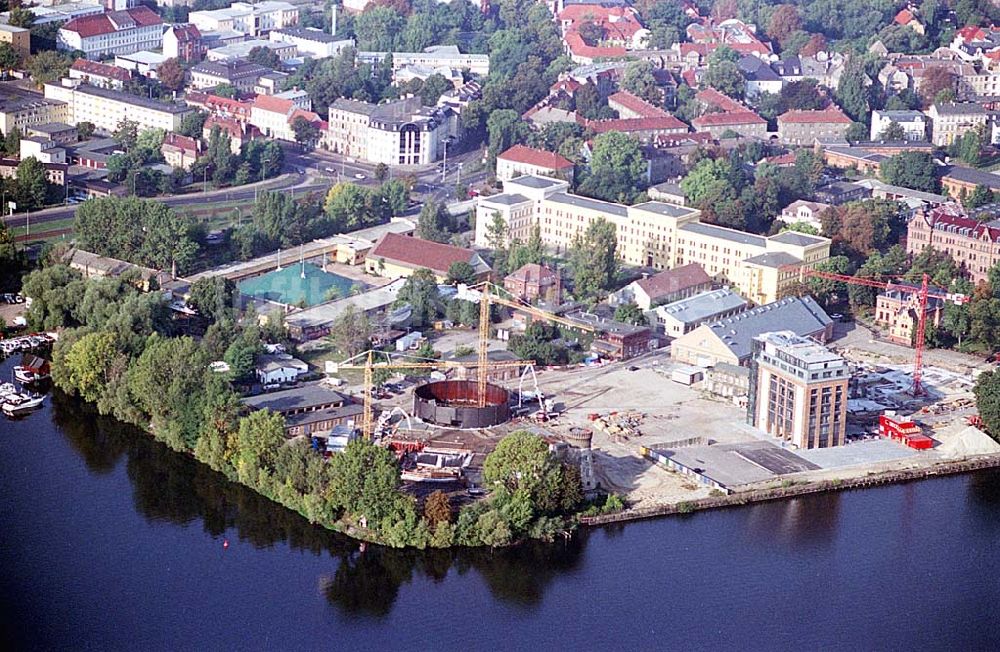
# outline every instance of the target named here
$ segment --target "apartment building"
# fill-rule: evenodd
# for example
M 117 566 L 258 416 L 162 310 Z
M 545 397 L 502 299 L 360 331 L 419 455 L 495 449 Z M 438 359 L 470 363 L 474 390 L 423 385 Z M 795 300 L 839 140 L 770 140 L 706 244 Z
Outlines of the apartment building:
M 847 129 L 852 123 L 851 119 L 837 108 L 833 107 L 823 110 L 793 110 L 785 112 L 777 117 L 778 132 L 780 140 L 785 144 L 798 145 L 811 145 L 818 139 L 843 139 Z
M 230 85 L 241 91 L 247 91 L 252 90 L 261 76 L 266 75 L 272 72 L 269 68 L 243 60 L 233 61 L 208 61 L 197 64 L 191 68 L 191 86 L 195 89 L 206 89 L 225 84 Z
M 199 30 L 194 24 L 177 24 L 167 28 L 163 35 L 163 55 L 169 58 L 175 58 L 185 62 L 197 62 L 204 58 L 206 51 L 206 47 Z
M 849 371 L 847 361 L 815 341 L 787 330 L 762 334 L 753 340 L 748 403 L 748 420 L 754 427 L 803 449 L 823 448 L 841 445 L 845 442 Z
M 120 89 L 131 80 L 132 75 L 130 71 L 124 68 L 117 66 L 84 59 L 77 59 L 69 69 L 69 79 L 78 79 L 88 84 L 110 88 Z
M 421 165 L 434 162 L 441 157 L 448 139 L 458 134 L 457 115 L 449 107 L 424 107 L 417 96 L 377 105 L 341 98 L 335 101 L 329 108 L 327 141 L 332 151 L 361 159 L 373 163 L 383 163 L 387 165 Z
M 987 280 L 989 270 L 1000 261 L 1000 220 L 981 222 L 967 215 L 958 204 L 944 204 L 930 209 L 918 211 L 908 223 L 906 243 L 907 253 L 918 255 L 925 247 L 932 246 L 935 250 L 947 253 L 967 274 L 974 284 Z
M 133 53 L 145 50 L 154 50 L 162 47 L 164 23 L 158 15 L 146 6 L 140 6 L 130 9 L 80 17 L 69 21 L 59 29 L 56 40 L 58 50 L 82 51 L 87 59 L 100 59 L 108 56 Z
M 489 56 L 484 54 L 462 54 L 456 45 L 439 45 L 426 48 L 423 52 L 392 52 L 358 51 L 357 56 L 358 62 L 373 65 L 381 64 L 385 59 L 387 55 L 391 54 L 393 74 L 404 68 L 415 66 L 423 66 L 433 68 L 447 67 L 461 70 L 466 69 L 471 73 L 476 75 L 485 76 L 489 74 Z
M 307 92 L 292 90 L 272 96 L 264 95 L 258 95 L 252 103 L 249 123 L 258 129 L 262 135 L 288 141 L 295 141 L 295 136 L 292 124 L 296 117 L 301 116 L 312 123 L 321 124 L 319 116 L 311 111 L 311 101 Z
M 773 302 L 797 277 L 790 266 L 813 265 L 829 258 L 830 241 L 825 238 L 792 232 L 766 237 L 699 222 L 699 210 L 658 202 L 650 202 L 629 206 L 597 200 L 568 193 L 568 182 L 543 177 L 525 176 L 506 182 L 504 194 L 477 198 L 475 245 L 485 247 L 490 245 L 487 229 L 497 214 L 505 222 L 509 237 L 526 241 L 533 226 L 538 223 L 544 244 L 560 253 L 569 249 L 577 233 L 583 233 L 591 222 L 603 217 L 616 225 L 618 238 L 618 255 L 626 264 L 664 269 L 671 269 L 689 263 L 696 263 L 718 282 L 730 284 L 754 304 Z
M 245 2 L 234 2 L 228 8 L 190 12 L 188 20 L 203 32 L 214 32 L 230 30 L 240 32 L 254 37 L 265 35 L 273 30 L 286 28 L 298 24 L 299 9 L 290 3 L 270 0 L 252 4 Z
M 69 111 L 66 102 L 52 99 L 47 99 L 33 93 L 0 93 L 0 129 L 4 135 L 9 134 L 12 129 L 17 128 L 23 135 L 30 126 L 43 125 L 55 122 L 68 122 Z
M 899 282 L 886 289 L 876 297 L 875 322 L 887 329 L 887 339 L 902 346 L 912 346 L 918 321 L 917 316 L 920 305 L 919 297 L 921 286 L 915 283 Z M 928 297 L 924 312 L 928 323 L 938 326 L 943 316 L 944 300 L 934 297 Z M 931 286 L 930 291 L 939 294 L 947 293 L 943 288 Z
M 98 132 L 104 134 L 113 133 L 119 123 L 126 119 L 136 123 L 140 131 L 148 129 L 162 129 L 166 131 L 179 131 L 184 116 L 192 112 L 192 108 L 182 104 L 170 104 L 130 94 L 120 91 L 81 84 L 68 86 L 56 84 L 45 84 L 45 95 L 47 99 L 65 102 L 68 108 L 68 118 L 59 121 L 74 123 L 89 122 L 93 124 Z
M 931 141 L 933 145 L 941 147 L 951 145 L 956 139 L 961 137 L 968 131 L 987 124 L 989 117 L 987 111 L 980 103 L 946 103 L 942 104 L 934 103 L 926 112 L 931 122 Z

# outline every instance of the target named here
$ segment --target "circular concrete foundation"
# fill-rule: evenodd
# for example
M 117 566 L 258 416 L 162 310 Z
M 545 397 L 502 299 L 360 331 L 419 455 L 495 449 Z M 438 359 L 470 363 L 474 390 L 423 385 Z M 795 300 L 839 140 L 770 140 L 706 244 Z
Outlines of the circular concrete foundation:
M 486 392 L 486 404 L 483 408 L 478 406 L 478 384 L 474 381 L 450 380 L 427 383 L 417 388 L 414 393 L 414 413 L 418 418 L 433 424 L 458 428 L 480 428 L 493 426 L 510 420 L 509 393 L 506 389 L 489 383 Z

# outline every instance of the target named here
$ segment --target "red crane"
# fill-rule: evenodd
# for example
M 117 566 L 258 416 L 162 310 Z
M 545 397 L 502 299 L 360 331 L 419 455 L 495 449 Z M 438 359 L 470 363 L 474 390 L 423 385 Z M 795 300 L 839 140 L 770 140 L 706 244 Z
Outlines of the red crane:
M 884 290 L 898 288 L 910 291 L 910 307 L 917 311 L 917 330 L 915 340 L 914 368 L 910 393 L 914 396 L 922 396 L 926 393 L 921 383 L 921 374 L 925 335 L 928 298 L 933 298 L 961 305 L 969 300 L 969 296 L 958 293 L 942 293 L 930 290 L 928 273 L 923 274 L 920 288 L 914 293 L 912 286 L 890 281 L 881 281 L 873 278 L 859 277 L 820 271 L 808 267 L 790 266 L 781 270 L 798 272 L 801 277 L 821 278 L 851 284 L 878 288 Z

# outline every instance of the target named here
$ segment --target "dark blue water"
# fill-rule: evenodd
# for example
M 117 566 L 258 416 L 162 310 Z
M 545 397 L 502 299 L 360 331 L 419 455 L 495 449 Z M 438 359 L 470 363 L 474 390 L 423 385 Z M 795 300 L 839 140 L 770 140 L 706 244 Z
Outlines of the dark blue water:
M 354 542 L 324 531 L 128 429 L 95 416 L 74 401 L 57 395 L 39 412 L 20 422 L 0 421 L 0 637 L 13 649 L 189 650 L 244 649 L 616 649 L 845 649 L 998 649 L 1000 639 L 1000 473 L 982 473 L 638 523 L 582 533 L 567 543 L 525 546 L 514 550 L 403 552 L 370 547 L 362 553 Z

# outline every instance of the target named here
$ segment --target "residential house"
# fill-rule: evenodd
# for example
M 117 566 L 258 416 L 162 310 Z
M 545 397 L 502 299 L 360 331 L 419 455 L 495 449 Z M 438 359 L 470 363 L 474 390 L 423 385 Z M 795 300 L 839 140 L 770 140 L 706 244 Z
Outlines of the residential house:
M 82 51 L 87 59 L 99 59 L 112 55 L 125 54 L 161 48 L 163 37 L 163 20 L 148 7 L 142 5 L 129 9 L 85 16 L 68 21 L 59 28 L 56 39 L 57 49 L 69 51 Z
M 894 123 L 902 127 L 905 140 L 914 141 L 926 141 L 930 122 L 927 116 L 919 111 L 911 110 L 876 110 L 871 113 L 870 137 L 872 141 L 885 140 L 883 134 L 888 126 Z
M 847 128 L 852 124 L 851 119 L 836 107 L 832 107 L 822 110 L 793 110 L 785 112 L 777 117 L 778 132 L 781 142 L 793 145 L 810 145 L 818 139 L 844 139 Z
M 844 181 L 835 181 L 815 189 L 813 196 L 815 201 L 831 205 L 840 205 L 854 201 L 861 200 L 869 196 L 870 192 L 868 188 L 856 183 Z
M 190 91 L 185 94 L 185 102 L 190 106 L 204 110 L 211 116 L 235 120 L 242 123 L 248 123 L 251 118 L 253 104 L 248 101 L 242 101 L 224 97 L 196 91 Z
M 620 90 L 608 96 L 607 101 L 610 108 L 618 113 L 619 118 L 625 119 L 646 118 L 654 118 L 670 116 L 668 112 L 625 90 Z
M 833 322 L 813 298 L 807 297 L 786 297 L 698 327 L 673 341 L 671 345 L 671 357 L 679 363 L 708 366 L 722 362 L 734 365 L 746 365 L 751 357 L 753 339 L 768 332 L 791 331 L 797 335 L 825 342 L 832 336 Z
M 447 279 L 450 267 L 455 263 L 464 262 L 472 267 L 477 280 L 484 280 L 489 277 L 490 267 L 474 250 L 389 232 L 382 236 L 365 259 L 365 271 L 371 274 L 394 279 L 408 277 L 418 270 L 427 269 L 433 272 L 439 283 L 444 283 Z
M 694 118 L 691 122 L 696 131 L 709 133 L 717 139 L 725 134 L 732 132 L 744 137 L 763 139 L 767 138 L 767 122 L 755 113 L 746 110 L 735 112 L 711 113 Z
M 180 168 L 188 171 L 198 158 L 201 152 L 200 141 L 194 138 L 189 137 L 174 133 L 167 133 L 160 149 L 166 163 L 175 168 Z
M 518 144 L 499 154 L 496 161 L 496 180 L 503 182 L 526 174 L 544 176 L 549 176 L 572 181 L 575 167 L 573 163 L 558 154 Z
M 280 353 L 266 354 L 257 356 L 255 364 L 255 374 L 259 383 L 265 386 L 293 383 L 300 377 L 309 373 L 308 364 L 288 354 Z
M 538 300 L 544 300 L 549 303 L 560 304 L 562 299 L 562 283 L 560 274 L 557 270 L 535 263 L 527 263 L 504 278 L 504 288 L 514 296 L 523 301 L 532 303 Z
M 660 305 L 684 299 L 710 289 L 712 285 L 712 279 L 701 266 L 694 262 L 650 276 L 646 276 L 627 285 L 609 296 L 609 303 L 615 306 L 634 302 L 642 311 L 647 312 Z
M 131 80 L 132 75 L 129 70 L 113 65 L 85 59 L 77 59 L 69 69 L 69 79 L 77 79 L 92 85 L 116 89 L 120 89 Z
M 229 117 L 223 117 L 209 114 L 203 126 L 202 137 L 206 142 L 210 139 L 213 129 L 217 128 L 229 135 L 231 151 L 235 154 L 240 152 L 243 144 L 260 136 L 259 130 L 245 122 Z
M 163 55 L 169 58 L 175 58 L 183 62 L 199 62 L 204 58 L 207 50 L 200 31 L 195 24 L 176 24 L 166 28 L 163 37 Z
M 572 61 L 581 64 L 590 64 L 599 59 L 607 59 L 625 56 L 630 51 L 644 49 L 651 32 L 644 26 L 637 11 L 628 5 L 620 5 L 616 6 L 571 4 L 564 7 L 557 15 L 557 20 L 562 29 L 563 41 Z M 584 24 L 596 25 L 604 35 L 598 44 L 588 44 L 579 31 Z
M 987 124 L 989 116 L 985 108 L 980 103 L 935 103 L 926 111 L 931 123 L 931 141 L 934 146 L 945 147 L 951 145 L 956 139 L 961 137 L 968 131 Z
M 295 141 L 295 135 L 291 124 L 298 112 L 311 122 L 319 123 L 320 119 L 316 114 L 311 112 L 311 101 L 308 94 L 303 91 L 289 91 L 273 96 L 259 95 L 254 98 L 251 108 L 250 124 L 258 128 L 263 136 L 289 141 Z
M 896 15 L 893 22 L 897 25 L 908 27 L 918 34 L 925 35 L 926 29 L 917 16 L 917 11 L 913 6 L 902 8 Z
M 876 297 L 875 316 L 875 323 L 888 329 L 886 337 L 889 341 L 906 346 L 913 346 L 920 307 L 920 298 L 921 286 L 915 283 L 899 282 L 886 289 Z M 934 297 L 928 297 L 925 307 L 926 322 L 936 327 L 939 326 L 944 310 L 944 300 Z M 936 287 L 930 287 L 931 291 L 937 294 L 946 294 L 946 290 Z
M 694 44 L 703 44 L 710 47 L 705 51 L 706 55 L 721 46 L 725 46 L 741 54 L 751 54 L 762 57 L 767 57 L 772 54 L 770 45 L 757 36 L 755 26 L 733 18 L 714 23 L 714 21 L 694 22 L 685 29 L 688 39 Z
M 658 306 L 648 313 L 649 318 L 664 335 L 673 338 L 679 337 L 693 330 L 702 324 L 715 321 L 741 312 L 749 307 L 749 302 L 727 287 L 705 291 L 689 297 L 663 305 Z
M 353 402 L 350 398 L 319 383 L 308 383 L 296 388 L 242 398 L 241 403 L 250 411 L 267 410 L 282 415 L 284 419 L 286 437 L 310 436 L 316 433 L 327 433 L 337 426 L 357 423 L 362 418 L 363 406 Z
M 804 223 L 814 228 L 818 231 L 822 231 L 822 225 L 820 219 L 821 214 L 832 206 L 824 203 L 802 200 L 796 200 L 784 208 L 777 219 L 782 222 L 788 224 Z
M 746 81 L 745 88 L 746 97 L 751 100 L 763 93 L 779 94 L 783 88 L 784 80 L 768 63 L 756 55 L 745 55 L 738 62 L 738 66 Z

